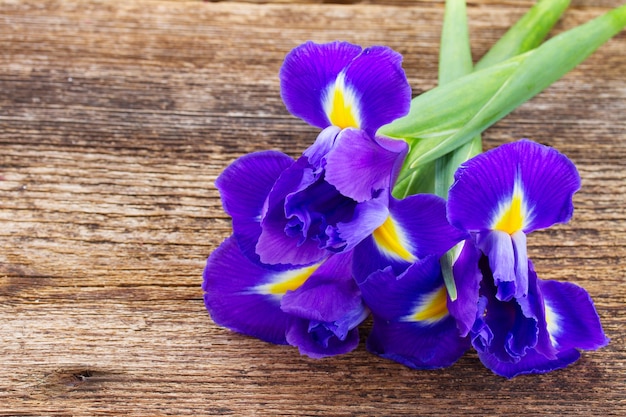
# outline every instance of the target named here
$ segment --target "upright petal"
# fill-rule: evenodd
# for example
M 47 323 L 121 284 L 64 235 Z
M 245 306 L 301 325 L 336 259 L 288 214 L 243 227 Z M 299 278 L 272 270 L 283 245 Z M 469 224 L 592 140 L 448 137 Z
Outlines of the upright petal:
M 343 338 L 339 338 L 325 323 L 317 322 L 313 322 L 305 319 L 293 318 L 286 335 L 287 340 L 290 345 L 298 347 L 301 354 L 317 359 L 347 353 L 353 350 L 358 346 L 359 338 L 358 328 L 354 328 L 348 331 Z
M 517 142 L 506 144 L 477 156 L 461 165 L 455 175 L 455 182 L 449 191 L 448 213 L 451 223 L 464 230 L 475 232 L 490 230 L 498 230 L 511 234 L 520 231 L 526 233 L 558 223 L 568 222 L 573 212 L 572 196 L 580 187 L 580 178 L 576 169 L 571 161 L 554 149 L 526 140 L 522 140 Z
M 323 105 L 329 86 L 334 84 L 339 73 L 362 51 L 362 47 L 345 42 L 335 42 L 324 44 L 317 44 L 309 41 L 293 49 L 286 57 L 280 71 L 281 96 L 288 110 L 294 115 L 301 118 L 309 124 L 323 129 L 331 125 Z
M 337 137 L 336 144 L 326 156 L 326 180 L 337 188 L 339 192 L 359 202 L 365 201 L 373 198 L 383 191 L 391 190 L 393 172 L 401 165 L 408 150 L 408 146 L 405 141 L 381 138 L 377 142 L 364 131 L 350 128 L 342 130 Z

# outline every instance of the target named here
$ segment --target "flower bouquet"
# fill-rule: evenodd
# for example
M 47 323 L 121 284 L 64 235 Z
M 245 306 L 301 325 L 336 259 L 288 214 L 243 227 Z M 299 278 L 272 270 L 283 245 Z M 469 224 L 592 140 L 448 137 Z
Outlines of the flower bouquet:
M 563 0 L 541 0 L 475 65 L 471 61 L 464 0 L 447 0 L 441 43 L 439 86 L 412 99 L 400 54 L 384 46 L 362 47 L 345 42 L 304 43 L 288 53 L 279 73 L 282 99 L 290 113 L 321 130 L 314 142 L 295 160 L 282 152 L 268 150 L 245 155 L 233 162 L 215 181 L 225 210 L 232 218 L 233 234 L 210 255 L 203 276 L 204 301 L 214 323 L 268 342 L 296 346 L 302 354 L 317 358 L 347 353 L 359 344 L 359 326 L 371 315 L 373 323 L 367 339 L 368 351 L 419 370 L 450 366 L 472 346 L 483 363 L 496 374 L 510 378 L 520 374 L 549 372 L 577 361 L 581 350 L 594 350 L 609 343 L 588 292 L 573 283 L 541 280 L 527 254 L 527 234 L 571 219 L 573 195 L 582 184 L 575 165 L 559 151 L 524 138 L 482 153 L 481 132 L 554 82 L 626 26 L 626 5 L 615 9 L 587 23 L 542 42 L 569 3 Z

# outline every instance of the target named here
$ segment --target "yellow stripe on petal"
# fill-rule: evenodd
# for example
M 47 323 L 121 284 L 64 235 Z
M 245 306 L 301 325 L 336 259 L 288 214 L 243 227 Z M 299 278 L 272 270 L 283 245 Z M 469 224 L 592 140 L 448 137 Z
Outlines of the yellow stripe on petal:
M 373 232 L 372 237 L 379 248 L 385 254 L 411 262 L 415 261 L 416 257 L 406 248 L 407 244 L 402 243 L 406 241 L 401 231 L 395 224 L 391 217 L 389 216 L 382 225 Z
M 493 223 L 492 229 L 502 231 L 512 235 L 517 232 L 523 230 L 527 221 L 528 215 L 524 200 L 523 194 L 521 188 L 516 184 L 513 195 L 509 201 L 501 205 L 497 215 Z
M 447 301 L 447 292 L 445 286 L 442 286 L 428 294 L 424 296 L 415 310 L 412 315 L 407 318 L 407 321 L 411 321 L 433 323 L 445 318 L 448 314 Z
M 262 294 L 281 296 L 285 294 L 288 291 L 294 291 L 304 284 L 307 279 L 318 269 L 321 264 L 317 264 L 312 266 L 283 272 L 278 272 L 272 280 L 272 282 L 255 287 L 255 292 Z
M 356 128 L 360 128 L 358 102 L 353 91 L 345 85 L 343 74 L 340 74 L 335 82 L 328 91 L 324 105 L 324 108 L 331 124 L 342 129 L 351 127 Z

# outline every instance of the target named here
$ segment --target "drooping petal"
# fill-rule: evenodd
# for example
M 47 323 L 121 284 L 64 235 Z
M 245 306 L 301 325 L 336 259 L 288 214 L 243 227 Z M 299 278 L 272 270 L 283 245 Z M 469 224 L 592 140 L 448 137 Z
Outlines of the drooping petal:
M 482 274 L 479 268 L 479 260 L 481 256 L 480 250 L 476 247 L 471 239 L 467 239 L 457 245 L 455 249 L 457 256 L 453 263 L 453 273 L 457 294 L 456 300 L 449 302 L 448 307 L 450 313 L 456 320 L 461 336 L 466 336 L 472 328 L 477 316 L 480 284 L 482 279 Z
M 272 187 L 283 171 L 293 164 L 294 160 L 285 154 L 274 151 L 262 151 L 245 155 L 237 159 L 222 172 L 215 182 L 216 187 L 219 191 L 224 209 L 232 218 L 233 232 L 246 256 L 258 261 L 258 256 L 255 252 L 256 242 L 261 232 L 260 219 L 265 201 Z
M 294 115 L 301 118 L 310 124 L 323 129 L 331 125 L 323 105 L 329 86 L 335 83 L 338 75 L 363 49 L 359 46 L 350 44 L 346 42 L 335 42 L 324 44 L 317 44 L 309 41 L 293 49 L 286 57 L 280 71 L 281 96 L 288 110 Z
M 403 56 L 387 47 L 381 46 L 374 46 L 366 49 L 346 67 L 344 80 L 345 86 L 349 89 L 353 89 L 359 103 L 359 110 L 360 126 L 353 126 L 367 131 L 373 135 L 378 128 L 408 113 L 411 99 L 411 89 L 401 65 Z
M 447 307 L 448 298 L 439 266 L 438 257 L 431 256 L 410 266 L 404 273 L 397 277 L 391 268 L 371 274 L 360 286 L 365 302 L 369 306 L 374 318 L 374 325 L 367 344 L 369 350 L 383 357 L 397 361 L 409 367 L 420 369 L 430 369 L 448 366 L 456 361 L 465 351 L 469 345 L 468 339 L 460 336 L 454 319 L 449 313 Z
M 475 157 L 460 166 L 455 175 L 455 182 L 449 191 L 448 215 L 452 224 L 464 230 L 479 232 L 490 230 L 498 230 L 511 234 L 521 230 L 526 233 L 570 220 L 573 211 L 572 196 L 580 187 L 580 178 L 574 165 L 569 159 L 554 149 L 526 140 L 503 145 Z
M 392 199 L 389 203 L 389 215 L 379 227 L 355 249 L 355 258 L 360 260 L 354 267 L 355 278 L 359 281 L 364 280 L 370 273 L 390 266 L 397 275 L 401 273 L 412 263 L 429 255 L 442 255 L 460 241 L 469 236 L 451 226 L 446 219 L 445 206 L 444 200 L 437 196 L 427 194 L 411 195 L 403 200 Z
M 368 135 L 365 131 L 350 128 L 342 130 L 337 137 L 336 144 L 326 156 L 326 180 L 337 188 L 342 194 L 359 202 L 366 201 L 378 195 L 383 191 L 390 190 L 393 173 L 402 162 L 408 150 L 408 146 L 405 141 L 381 138 L 379 142 Z
M 330 256 L 307 280 L 304 284 L 294 291 L 288 291 L 281 300 L 281 307 L 283 311 L 307 319 L 324 322 L 332 322 L 340 319 L 356 309 L 361 309 L 362 302 L 360 291 L 351 276 L 352 252 L 349 252 Z
M 288 328 L 289 317 L 280 308 L 280 299 L 269 292 L 257 291 L 259 285 L 270 283 L 277 272 L 266 269 L 253 262 L 242 253 L 234 238 L 230 237 L 210 255 L 204 270 L 202 288 L 205 292 L 204 299 L 206 307 L 215 323 L 241 333 L 253 336 L 268 342 L 279 344 L 286 344 L 285 332 Z
M 517 362 L 506 362 L 499 360 L 497 356 L 483 351 L 478 353 L 479 358 L 484 365 L 498 375 L 508 378 L 512 378 L 519 375 L 528 374 L 538 374 L 545 373 L 566 367 L 579 359 L 580 353 L 574 349 L 570 349 L 558 353 L 557 359 L 549 359 L 535 351 L 530 351 Z
M 586 290 L 572 283 L 567 282 L 547 281 L 539 280 L 539 286 L 544 298 L 546 314 L 547 328 L 552 341 L 556 348 L 560 350 L 577 349 L 594 350 L 607 345 L 609 340 L 604 333 L 597 313 L 590 297 Z

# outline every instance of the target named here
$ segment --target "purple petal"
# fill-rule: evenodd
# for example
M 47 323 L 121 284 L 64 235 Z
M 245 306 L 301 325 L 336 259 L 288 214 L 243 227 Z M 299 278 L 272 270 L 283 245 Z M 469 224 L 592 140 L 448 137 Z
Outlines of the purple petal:
M 382 191 L 391 189 L 392 174 L 402 162 L 408 150 L 408 146 L 404 141 L 388 139 L 384 139 L 379 143 L 368 135 L 365 131 L 349 128 L 341 131 L 337 137 L 335 146 L 326 156 L 326 180 L 337 188 L 342 194 L 360 202 L 371 199 Z
M 457 299 L 447 304 L 451 315 L 456 319 L 461 336 L 466 336 L 471 330 L 476 319 L 478 309 L 479 293 L 480 283 L 482 279 L 482 274 L 479 268 L 479 260 L 481 256 L 481 252 L 476 248 L 471 239 L 467 239 L 461 243 L 457 249 L 459 254 L 453 265 L 453 272 L 457 293 Z
M 302 318 L 324 322 L 331 322 L 339 320 L 355 309 L 361 309 L 362 302 L 359 290 L 351 275 L 352 252 L 331 256 L 313 273 L 301 287 L 294 291 L 288 291 L 283 297 L 281 303 L 282 310 Z
M 497 298 L 503 301 L 507 301 L 517 296 L 522 297 L 527 291 L 527 283 L 525 287 L 518 285 L 515 272 L 515 253 L 511 236 L 504 232 L 496 230 L 491 232 L 481 233 L 477 238 L 477 245 L 488 258 L 489 262 L 489 268 L 493 275 L 493 279 L 497 288 Z
M 361 203 L 357 204 L 354 211 L 353 216 L 349 221 L 337 223 L 335 233 L 332 237 L 338 241 L 345 242 L 344 251 L 350 250 L 354 248 L 365 239 L 384 222 L 388 215 L 387 200 L 386 194 L 379 198 Z
M 391 267 L 395 274 L 399 275 L 414 261 L 429 255 L 435 255 L 439 256 L 443 254 L 466 236 L 466 234 L 451 226 L 446 219 L 444 199 L 433 195 L 424 194 L 410 196 L 402 200 L 391 199 L 389 206 L 390 213 L 384 222 L 374 231 L 373 235 L 363 240 L 356 249 L 354 270 L 355 278 L 360 282 L 373 272 Z
M 609 340 L 604 333 L 599 318 L 592 301 L 586 290 L 572 283 L 551 281 L 539 281 L 539 286 L 544 298 L 546 313 L 547 327 L 554 344 L 559 350 L 578 349 L 594 350 L 607 345 Z
M 373 328 L 371 333 L 367 340 L 367 347 L 369 351 L 380 356 L 400 363 L 413 369 L 433 369 L 450 366 L 459 359 L 469 347 L 468 339 L 459 337 L 454 319 L 450 316 L 434 327 L 423 327 L 411 322 L 390 322 L 375 316 Z
M 268 197 L 267 209 L 263 215 L 261 226 L 262 230 L 256 245 L 256 252 L 260 257 L 261 262 L 268 264 L 281 264 L 304 265 L 318 262 L 327 256 L 327 251 L 320 248 L 319 242 L 307 238 L 299 231 L 288 233 L 290 225 L 289 220 L 285 216 L 285 201 L 288 196 L 303 190 L 316 182 L 315 178 L 306 158 L 301 158 L 289 168 L 284 171 L 276 182 Z
M 202 288 L 205 292 L 204 299 L 206 307 L 215 323 L 241 333 L 247 334 L 272 343 L 281 344 L 286 344 L 285 333 L 288 327 L 289 317 L 280 308 L 280 299 L 272 295 L 258 293 L 254 288 L 270 279 L 275 272 L 254 263 L 244 256 L 233 238 L 229 238 L 212 253 L 204 270 Z
M 401 65 L 403 56 L 387 47 L 375 46 L 366 49 L 348 65 L 345 71 L 345 83 L 347 87 L 353 89 L 356 93 L 359 103 L 360 128 L 374 134 L 378 128 L 408 113 L 411 99 L 411 89 Z
M 449 192 L 448 215 L 452 224 L 464 230 L 479 232 L 497 228 L 503 218 L 509 216 L 503 230 L 511 234 L 515 231 L 522 230 L 526 233 L 558 223 L 568 222 L 573 212 L 572 196 L 580 187 L 580 178 L 576 169 L 571 161 L 554 149 L 526 140 L 506 144 L 477 156 L 460 166 L 455 175 L 456 180 Z
M 391 199 L 390 204 L 390 216 L 405 232 L 406 242 L 408 246 L 412 248 L 413 255 L 420 258 L 430 255 L 442 255 L 463 239 L 470 237 L 465 233 L 460 231 L 449 224 L 446 217 L 446 208 L 444 200 L 437 196 L 428 194 L 412 195 L 402 200 Z
M 559 353 L 556 359 L 549 359 L 535 351 L 530 351 L 517 362 L 504 362 L 498 359 L 496 355 L 485 352 L 478 352 L 478 356 L 484 365 L 498 375 L 509 378 L 524 374 L 540 374 L 563 368 L 576 361 L 580 356 L 579 352 L 573 348 Z
M 288 110 L 294 115 L 301 118 L 310 124 L 323 129 L 330 125 L 323 103 L 327 91 L 330 85 L 334 83 L 338 75 L 363 49 L 359 46 L 350 44 L 346 42 L 335 42 L 324 44 L 318 44 L 311 42 L 307 42 L 292 50 L 286 57 L 280 71 L 281 95 Z
M 335 145 L 336 140 L 341 129 L 335 126 L 329 126 L 320 133 L 313 144 L 303 152 L 303 155 L 307 157 L 309 163 L 314 169 L 315 173 L 319 173 L 326 165 L 325 157 Z
M 323 323 L 311 323 L 309 320 L 296 318 L 291 324 L 286 334 L 287 341 L 290 345 L 298 347 L 301 354 L 317 359 L 347 353 L 353 350 L 358 346 L 359 338 L 358 329 L 355 328 L 349 331 L 343 340 L 338 338 L 333 331 L 328 329 Z
M 294 163 L 293 159 L 286 155 L 275 151 L 262 151 L 240 157 L 224 170 L 222 174 L 216 179 L 215 184 L 219 191 L 225 211 L 232 217 L 233 232 L 246 256 L 253 260 L 258 262 L 258 256 L 255 251 L 256 243 L 261 233 L 260 219 L 266 199 L 272 187 L 283 171 Z
M 391 268 L 373 273 L 367 280 L 360 285 L 364 298 L 374 317 L 374 326 L 367 343 L 369 350 L 383 357 L 397 361 L 409 367 L 421 369 L 430 369 L 448 366 L 457 360 L 469 346 L 468 339 L 460 337 L 454 318 L 447 313 L 446 303 L 447 297 L 442 300 L 431 298 L 432 294 L 445 290 L 437 257 L 430 257 L 412 265 L 400 276 L 396 277 Z M 440 302 L 444 305 L 434 305 Z

